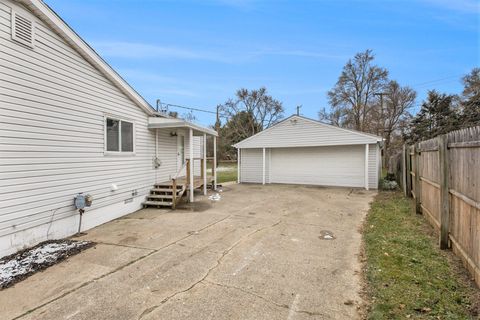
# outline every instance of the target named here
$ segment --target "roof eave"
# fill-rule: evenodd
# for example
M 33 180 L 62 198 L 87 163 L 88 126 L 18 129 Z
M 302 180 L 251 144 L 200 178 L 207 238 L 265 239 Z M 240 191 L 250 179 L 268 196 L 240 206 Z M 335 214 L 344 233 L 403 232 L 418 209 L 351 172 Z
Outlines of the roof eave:
M 192 129 L 196 131 L 218 137 L 218 133 L 215 130 L 195 124 L 182 119 L 167 118 L 163 118 L 161 122 L 155 120 L 159 119 L 152 116 L 149 120 L 148 129 L 158 129 L 179 128 L 183 128 Z

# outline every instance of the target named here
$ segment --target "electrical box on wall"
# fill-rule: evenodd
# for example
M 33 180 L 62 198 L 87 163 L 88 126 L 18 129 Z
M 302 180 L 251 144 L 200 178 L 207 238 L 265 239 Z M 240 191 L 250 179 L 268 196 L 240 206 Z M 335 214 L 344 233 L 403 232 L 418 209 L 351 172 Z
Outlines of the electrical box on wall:
M 91 206 L 93 201 L 93 197 L 90 195 L 89 194 L 85 195 L 81 193 L 78 193 L 74 198 L 74 204 L 76 209 L 84 209 L 85 207 L 89 207 Z

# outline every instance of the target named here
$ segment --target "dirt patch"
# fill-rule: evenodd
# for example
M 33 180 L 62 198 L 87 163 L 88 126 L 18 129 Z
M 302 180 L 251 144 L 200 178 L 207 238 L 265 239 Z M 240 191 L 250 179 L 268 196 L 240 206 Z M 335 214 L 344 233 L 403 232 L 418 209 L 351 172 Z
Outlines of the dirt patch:
M 181 209 L 189 210 L 195 212 L 203 212 L 211 208 L 212 206 L 209 202 L 203 201 L 199 201 L 197 202 L 189 203 L 185 203 L 178 207 L 176 208 Z
M 34 274 L 39 271 L 43 270 L 80 252 L 96 244 L 93 242 L 85 241 L 63 240 L 49 240 L 41 243 L 35 246 L 5 257 L 0 260 L 0 290 L 4 289 Z

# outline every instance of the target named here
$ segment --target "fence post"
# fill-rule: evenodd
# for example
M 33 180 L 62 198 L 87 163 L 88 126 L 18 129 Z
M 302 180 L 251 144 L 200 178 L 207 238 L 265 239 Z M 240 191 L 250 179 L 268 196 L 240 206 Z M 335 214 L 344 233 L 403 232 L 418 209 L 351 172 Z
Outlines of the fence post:
M 440 197 L 441 201 L 440 214 L 440 249 L 446 249 L 450 246 L 448 245 L 449 239 L 450 211 L 449 202 L 449 175 L 448 146 L 448 142 L 447 135 L 442 135 L 438 137 L 439 160 L 440 188 Z
M 414 150 L 415 164 L 415 209 L 417 214 L 421 214 L 422 213 L 421 204 L 421 192 L 420 181 L 421 183 L 420 176 L 421 172 L 420 171 L 420 157 L 421 153 L 420 150 L 419 145 L 417 142 L 414 146 Z
M 401 157 L 402 164 L 401 162 L 402 169 L 401 171 L 402 175 L 401 179 L 404 194 L 407 196 L 407 186 L 406 188 L 407 181 L 406 174 L 407 176 L 406 163 L 406 144 L 403 145 L 402 154 L 402 159 Z
M 406 148 L 406 189 L 407 197 L 412 197 L 412 192 L 411 194 L 412 186 L 412 178 L 411 173 L 412 169 L 411 162 L 411 148 L 412 147 L 408 146 Z

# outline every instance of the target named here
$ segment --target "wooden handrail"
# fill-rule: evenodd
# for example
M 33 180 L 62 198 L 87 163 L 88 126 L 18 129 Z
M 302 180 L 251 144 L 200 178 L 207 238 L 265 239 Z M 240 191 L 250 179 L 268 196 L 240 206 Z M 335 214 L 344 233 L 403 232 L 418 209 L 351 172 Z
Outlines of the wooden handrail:
M 190 159 L 186 159 L 186 163 L 185 161 L 186 167 L 186 172 L 187 178 L 186 176 L 187 185 L 190 185 Z
M 185 163 L 182 166 L 176 173 L 174 177 L 170 180 L 172 180 L 172 209 L 174 209 L 176 208 L 177 196 L 177 180 L 178 176 L 186 165 L 187 171 L 188 174 L 189 172 L 189 159 L 186 159 Z M 187 185 L 189 181 L 189 174 L 187 176 Z
M 172 209 L 175 209 L 176 207 L 176 198 L 177 192 L 176 183 L 176 179 L 174 179 L 176 178 L 172 179 Z

